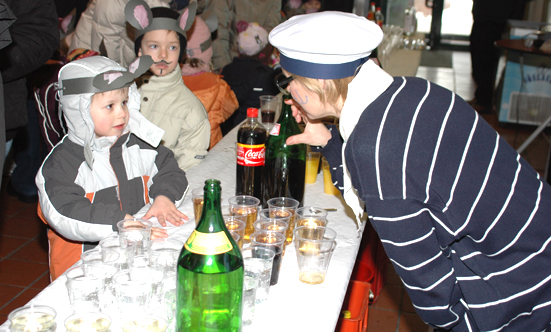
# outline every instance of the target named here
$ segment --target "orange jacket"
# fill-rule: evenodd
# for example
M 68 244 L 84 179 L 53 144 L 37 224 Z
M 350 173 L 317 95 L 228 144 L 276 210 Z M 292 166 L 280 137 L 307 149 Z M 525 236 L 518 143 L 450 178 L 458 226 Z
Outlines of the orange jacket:
M 210 150 L 222 139 L 222 132 L 220 128 L 220 124 L 230 117 L 235 112 L 239 106 L 238 101 L 234 93 L 228 84 L 223 80 L 221 75 L 208 72 L 202 72 L 196 75 L 183 76 L 184 83 L 197 97 L 201 102 L 207 111 L 208 116 L 211 128 Z

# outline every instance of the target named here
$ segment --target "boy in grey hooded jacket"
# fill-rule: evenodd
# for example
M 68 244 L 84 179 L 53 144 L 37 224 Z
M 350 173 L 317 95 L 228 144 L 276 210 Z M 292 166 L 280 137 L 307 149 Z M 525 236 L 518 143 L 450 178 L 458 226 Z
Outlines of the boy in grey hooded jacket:
M 152 124 L 140 114 L 140 96 L 133 81 L 152 64 L 151 57 L 138 58 L 127 70 L 108 58 L 97 56 L 71 62 L 60 70 L 58 84 L 59 99 L 68 128 L 68 134 L 51 152 L 43 163 L 36 177 L 36 182 L 39 192 L 41 216 L 50 227 L 48 234 L 50 245 L 50 270 L 53 280 L 80 259 L 81 252 L 92 248 L 101 240 L 117 230 L 116 222 L 131 217 L 147 204 L 152 203 L 144 218 L 156 217 L 164 227 L 167 221 L 179 226 L 187 216 L 176 209 L 183 200 L 188 187 L 185 172 L 179 168 L 172 152 L 159 144 L 164 132 Z M 166 237 L 166 231 L 158 228 L 152 231 L 152 236 Z

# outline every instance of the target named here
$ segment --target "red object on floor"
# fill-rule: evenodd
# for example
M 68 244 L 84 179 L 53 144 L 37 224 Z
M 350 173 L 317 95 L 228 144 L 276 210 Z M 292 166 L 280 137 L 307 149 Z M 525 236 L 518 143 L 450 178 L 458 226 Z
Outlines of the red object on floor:
M 367 331 L 368 314 L 369 304 L 370 284 L 366 282 L 352 280 L 348 288 L 343 304 L 341 316 L 338 321 L 335 332 L 363 332 Z
M 356 264 L 352 273 L 351 280 L 362 281 L 370 283 L 373 296 L 370 300 L 371 303 L 375 303 L 386 280 L 386 267 L 389 261 L 378 235 L 370 223 L 368 222 L 365 227 L 356 262 Z

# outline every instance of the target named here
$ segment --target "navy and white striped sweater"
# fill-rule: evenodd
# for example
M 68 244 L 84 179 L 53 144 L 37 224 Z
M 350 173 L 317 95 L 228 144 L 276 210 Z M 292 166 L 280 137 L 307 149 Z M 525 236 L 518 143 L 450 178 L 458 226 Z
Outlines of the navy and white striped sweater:
M 377 231 L 388 255 L 405 286 L 419 315 L 425 322 L 445 330 L 464 331 L 545 331 L 551 321 L 551 194 L 551 188 L 526 161 L 522 158 L 462 99 L 450 91 L 423 79 L 397 77 L 388 89 L 366 108 L 348 141 L 345 153 L 346 163 L 352 178 L 352 183 L 365 203 L 370 220 Z M 342 187 L 341 149 L 342 145 L 338 131 L 332 129 L 333 139 L 321 150 L 332 166 L 334 180 Z

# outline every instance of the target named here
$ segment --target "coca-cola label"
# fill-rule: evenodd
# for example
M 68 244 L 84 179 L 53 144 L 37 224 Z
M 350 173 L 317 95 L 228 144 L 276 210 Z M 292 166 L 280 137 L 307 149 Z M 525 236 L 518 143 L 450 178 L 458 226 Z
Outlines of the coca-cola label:
M 237 143 L 237 164 L 243 166 L 263 166 L 265 163 L 265 144 L 253 145 L 249 145 L 245 144 Z
M 269 134 L 272 136 L 279 136 L 280 130 L 280 126 L 282 126 L 278 123 L 275 123 L 271 130 L 270 130 Z

